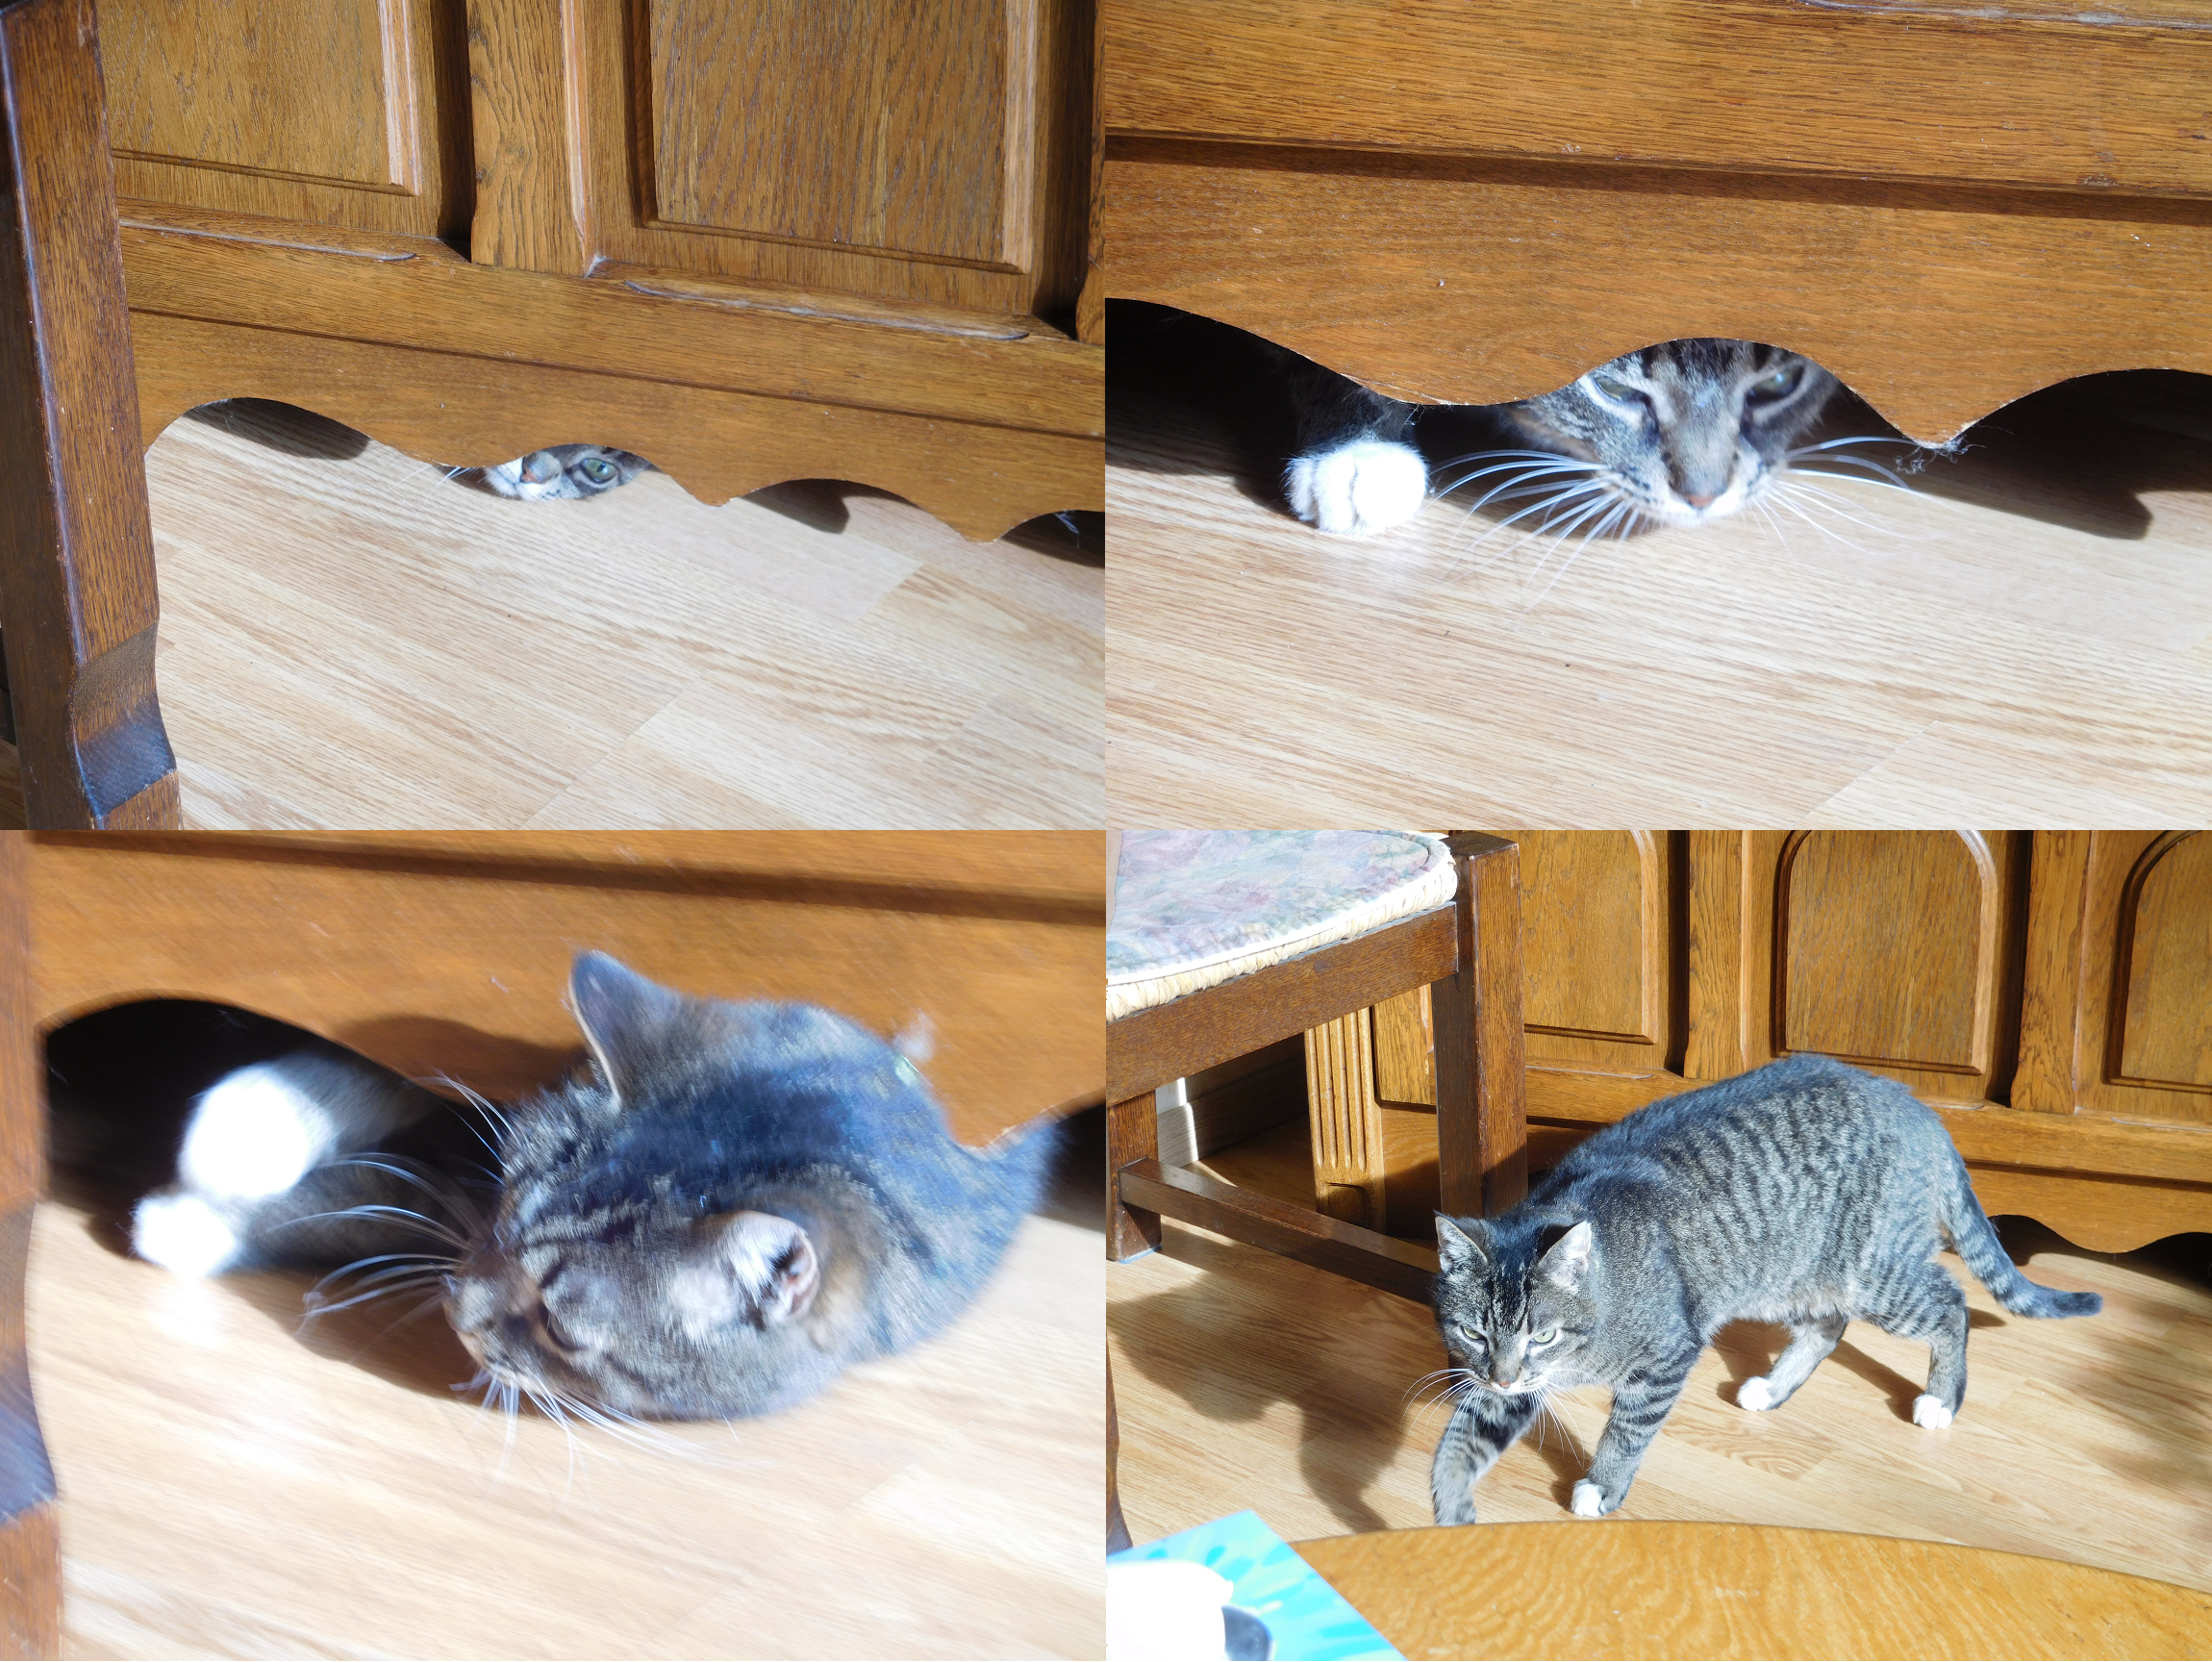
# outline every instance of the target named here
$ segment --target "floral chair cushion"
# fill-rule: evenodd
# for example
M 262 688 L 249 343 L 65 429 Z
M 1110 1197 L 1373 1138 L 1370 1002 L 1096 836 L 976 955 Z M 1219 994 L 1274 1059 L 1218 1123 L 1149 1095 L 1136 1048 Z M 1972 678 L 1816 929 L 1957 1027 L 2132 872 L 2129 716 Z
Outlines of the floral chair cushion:
M 1114 912 L 1107 942 L 1107 1018 L 1112 1020 L 1448 902 L 1456 891 L 1455 869 L 1441 836 L 1404 831 L 1219 831 L 1129 830 L 1122 836 Z

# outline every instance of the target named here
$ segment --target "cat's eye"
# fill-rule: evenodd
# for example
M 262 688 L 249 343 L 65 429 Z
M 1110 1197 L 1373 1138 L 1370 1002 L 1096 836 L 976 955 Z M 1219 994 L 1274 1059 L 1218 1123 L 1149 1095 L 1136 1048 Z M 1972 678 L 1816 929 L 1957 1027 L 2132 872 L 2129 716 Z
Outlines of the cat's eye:
M 1558 1329 L 1550 1327 L 1531 1335 L 1529 1342 L 1532 1347 L 1549 1345 L 1559 1337 Z
M 580 469 L 592 483 L 605 484 L 615 477 L 616 470 L 614 465 L 601 458 L 589 458 L 579 464 Z
M 1458 1337 L 1470 1346 L 1485 1347 L 1486 1342 L 1480 1333 L 1465 1325 L 1456 1325 L 1454 1331 Z
M 1786 396 L 1797 389 L 1803 372 L 1801 365 L 1793 365 L 1775 370 L 1752 383 L 1746 393 L 1751 402 L 1772 402 Z

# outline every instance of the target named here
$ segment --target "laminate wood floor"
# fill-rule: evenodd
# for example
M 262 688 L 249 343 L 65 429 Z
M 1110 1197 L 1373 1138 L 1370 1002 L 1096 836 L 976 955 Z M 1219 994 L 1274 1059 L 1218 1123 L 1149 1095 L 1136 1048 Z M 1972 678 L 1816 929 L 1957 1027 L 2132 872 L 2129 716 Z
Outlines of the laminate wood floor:
M 1619 1517 L 1790 1525 L 1952 1542 L 2073 1561 L 2212 1590 L 2212 1237 L 2186 1237 L 2119 1258 L 2082 1252 L 2026 1221 L 2010 1221 L 2006 1238 L 2035 1280 L 2104 1295 L 2099 1317 L 2037 1322 L 2004 1314 L 1951 1256 L 1944 1265 L 1968 1285 L 1973 1321 L 1967 1402 L 1953 1427 L 1931 1433 L 1907 1418 L 1925 1374 L 1926 1349 L 1855 1322 L 1835 1353 L 1783 1408 L 1755 1416 L 1732 1406 L 1736 1383 L 1769 1366 L 1783 1331 L 1740 1323 L 1707 1353 L 1646 1457 Z M 1248 1506 L 1291 1540 L 1431 1524 L 1427 1468 L 1445 1412 L 1416 1398 L 1417 1383 L 1445 1360 L 1426 1308 L 1208 1233 L 1168 1222 L 1162 1251 L 1108 1271 L 1109 1331 L 1120 1438 L 1119 1493 L 1134 1539 L 1146 1541 Z M 1567 1499 L 1605 1422 L 1605 1393 L 1586 1390 L 1559 1403 L 1559 1423 L 1511 1448 L 1475 1490 L 1482 1519 L 1605 1528 L 1571 1519 Z
M 710 509 L 660 473 L 588 502 L 511 503 L 306 412 L 245 402 L 212 407 L 170 425 L 146 457 L 162 606 L 158 676 L 189 827 L 1093 826 L 1102 823 L 1102 552 L 1056 520 L 1038 521 L 995 544 L 971 544 L 915 506 L 863 488 L 799 482 Z
M 304 1275 L 267 1272 L 189 1283 L 131 1258 L 81 1207 L 48 1201 L 36 1221 L 28 1314 L 34 1390 L 61 1487 L 64 1656 L 1093 1657 L 1102 1650 L 1102 1236 L 1063 1206 L 1028 1221 L 982 1300 L 946 1335 L 908 1354 L 856 1371 L 816 1402 L 759 1421 L 660 1428 L 646 1449 L 524 1416 L 513 1433 L 448 1388 L 472 1368 L 437 1311 L 387 1331 L 404 1304 L 364 1306 L 302 1336 L 297 1330 Z M 1094 1163 L 1080 1211 L 1096 1212 Z
M 1568 550 L 1517 525 L 1475 545 L 1496 521 L 1433 499 L 1408 527 L 1364 542 L 1320 537 L 1281 509 L 1276 482 L 1291 441 L 1269 372 L 1245 337 L 1194 318 L 1117 307 L 1108 458 L 1110 823 L 1458 823 L 1491 815 L 1512 823 L 1952 824 L 1993 815 L 2058 826 L 2200 817 L 2212 806 L 2212 378 L 2149 373 L 2087 379 L 2025 399 L 1973 430 L 1962 458 L 1929 463 L 1904 496 L 1873 482 L 1812 480 L 1829 500 L 1802 502 L 1824 530 L 1784 512 Z M 1434 462 L 1462 449 L 1457 416 L 1437 416 L 1420 429 Z

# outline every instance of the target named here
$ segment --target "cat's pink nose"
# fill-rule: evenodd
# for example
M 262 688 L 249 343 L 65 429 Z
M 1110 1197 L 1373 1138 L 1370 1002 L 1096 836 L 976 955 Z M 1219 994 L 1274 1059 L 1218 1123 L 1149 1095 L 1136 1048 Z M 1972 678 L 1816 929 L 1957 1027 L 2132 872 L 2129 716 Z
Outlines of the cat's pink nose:
M 1684 501 L 1694 507 L 1702 509 L 1711 505 L 1717 498 L 1718 492 L 1700 492 L 1682 490 L 1679 493 Z
M 552 478 L 560 471 L 559 461 L 548 453 L 540 452 L 526 458 L 522 469 L 523 478 L 531 482 L 543 482 Z

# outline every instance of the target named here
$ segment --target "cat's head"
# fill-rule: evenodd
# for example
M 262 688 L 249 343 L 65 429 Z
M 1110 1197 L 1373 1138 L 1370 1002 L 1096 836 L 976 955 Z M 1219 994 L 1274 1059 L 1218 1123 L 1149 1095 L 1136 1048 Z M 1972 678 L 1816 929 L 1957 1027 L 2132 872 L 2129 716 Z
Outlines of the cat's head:
M 485 483 L 499 495 L 523 500 L 575 499 L 595 495 L 626 484 L 651 466 L 646 460 L 624 450 L 595 444 L 562 444 L 531 452 L 523 457 L 481 470 Z
M 830 1328 L 853 1316 L 867 1202 L 848 1178 L 802 1169 L 767 1183 L 741 1174 L 728 1129 L 746 1105 L 781 1089 L 865 1089 L 900 1066 L 895 1052 L 875 1036 L 817 1007 L 695 1000 L 644 979 L 603 954 L 585 953 L 572 970 L 569 995 L 597 1074 L 515 1107 L 500 1144 L 501 1194 L 492 1222 L 450 1275 L 446 1310 L 458 1334 L 496 1383 L 643 1417 L 691 1418 L 760 1411 L 813 1393 L 827 1379 Z
M 1512 1395 L 1541 1391 L 1565 1375 L 1572 1360 L 1594 1339 L 1598 1314 L 1589 1284 L 1594 1236 L 1587 1219 L 1570 1226 L 1500 1228 L 1479 1219 L 1455 1220 L 1439 1213 L 1436 1225 L 1440 1269 L 1432 1289 L 1438 1328 L 1455 1366 L 1467 1371 L 1478 1389 Z
M 1625 354 L 1577 378 L 1562 390 L 1503 407 L 1509 418 L 1530 441 L 1600 466 L 1596 478 L 1609 494 L 1665 524 L 1694 524 L 1738 512 L 1767 493 L 1786 466 L 1786 454 L 1818 416 L 1838 384 L 1822 366 L 1797 354 L 1751 341 L 1690 338 Z

